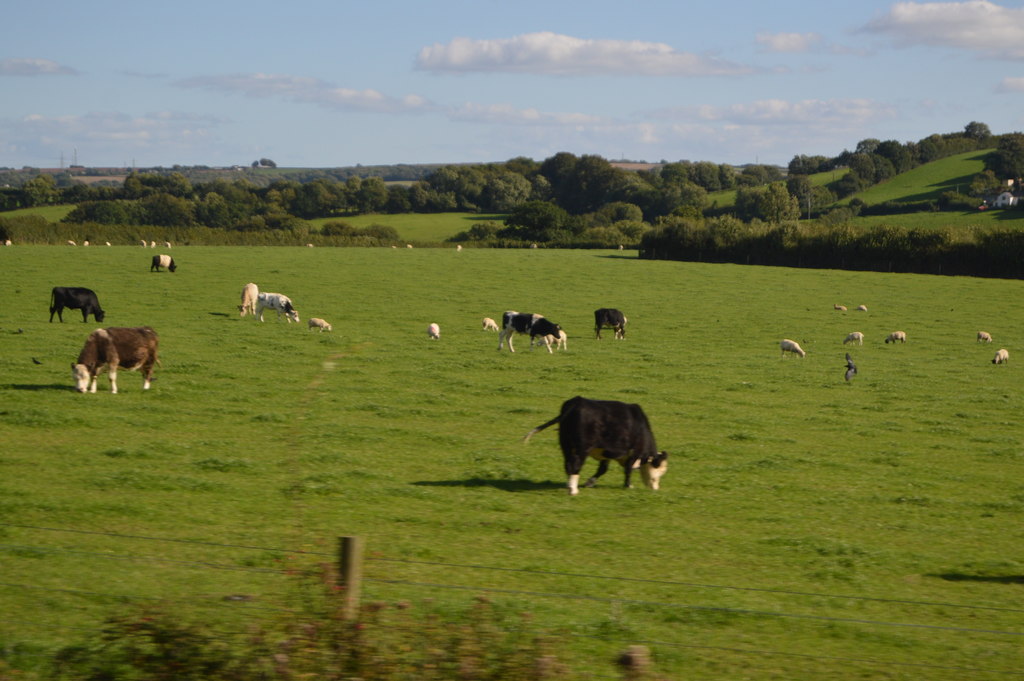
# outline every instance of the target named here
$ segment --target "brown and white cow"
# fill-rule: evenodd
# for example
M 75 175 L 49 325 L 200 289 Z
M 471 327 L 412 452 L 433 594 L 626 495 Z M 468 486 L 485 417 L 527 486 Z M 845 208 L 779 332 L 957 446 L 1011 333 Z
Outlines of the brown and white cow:
M 131 371 L 141 370 L 143 377 L 143 390 L 150 389 L 154 365 L 158 362 L 158 336 L 150 326 L 141 327 L 112 327 L 96 329 L 88 337 L 78 357 L 77 361 L 71 364 L 73 378 L 78 392 L 97 392 L 97 376 L 104 370 L 108 371 L 112 395 L 117 393 L 117 372 L 119 368 Z
M 238 308 L 240 312 L 240 316 L 244 317 L 247 314 L 256 315 L 256 308 L 259 291 L 258 286 L 254 283 L 250 282 L 245 285 L 241 294 L 241 303 Z

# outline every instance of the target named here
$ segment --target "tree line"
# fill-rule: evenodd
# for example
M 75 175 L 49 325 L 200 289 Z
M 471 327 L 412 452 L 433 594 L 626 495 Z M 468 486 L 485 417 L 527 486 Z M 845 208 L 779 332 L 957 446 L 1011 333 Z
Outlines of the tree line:
M 1006 178 L 1024 176 L 1024 134 L 992 135 L 987 125 L 972 121 L 960 132 L 930 136 L 914 143 L 866 139 L 835 157 L 796 155 L 786 168 L 757 164 L 739 167 L 705 161 L 664 162 L 640 173 L 620 168 L 600 156 L 559 153 L 540 162 L 521 156 L 502 163 L 437 166 L 421 179 L 391 184 L 380 175 L 352 175 L 343 180 L 321 175 L 305 182 L 280 176 L 261 186 L 247 176 L 195 181 L 182 171 L 130 173 L 120 186 L 63 184 L 49 174 L 40 174 L 16 187 L 0 188 L 0 210 L 54 204 L 75 204 L 63 222 L 80 225 L 132 226 L 141 225 L 180 229 L 203 228 L 233 232 L 309 232 L 304 220 L 367 214 L 388 214 L 462 211 L 505 216 L 502 223 L 486 220 L 451 239 L 480 245 L 513 246 L 528 242 L 552 246 L 637 247 L 644 234 L 683 219 L 733 218 L 741 221 L 781 224 L 807 216 L 838 224 L 859 213 L 888 214 L 921 210 L 959 210 L 979 203 L 972 195 L 949 195 L 930 203 L 834 206 L 836 200 L 924 163 L 955 154 L 989 147 L 985 171 L 973 180 L 970 191 L 979 196 L 997 189 Z M 719 207 L 709 196 L 725 188 L 737 191 L 734 204 Z M 846 171 L 826 186 L 810 182 L 813 173 Z

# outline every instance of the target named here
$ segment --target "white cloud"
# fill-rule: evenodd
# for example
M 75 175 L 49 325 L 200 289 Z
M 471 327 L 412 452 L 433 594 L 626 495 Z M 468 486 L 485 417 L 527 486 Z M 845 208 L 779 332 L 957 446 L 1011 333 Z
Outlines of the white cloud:
M 1007 8 L 986 0 L 971 0 L 964 2 L 927 3 L 901 2 L 895 3 L 887 14 L 868 23 L 862 30 L 888 36 L 898 45 L 923 45 L 968 50 L 990 58 L 1017 60 L 1024 59 L 1024 9 Z
M 715 57 L 677 51 L 667 44 L 638 41 L 606 40 L 589 40 L 548 32 L 538 32 L 505 39 L 485 40 L 457 38 L 446 44 L 436 44 L 421 49 L 415 65 L 422 70 L 445 72 L 497 72 L 554 75 L 637 75 L 660 76 L 714 76 L 747 74 L 755 70 L 751 67 L 732 63 Z
M 466 103 L 450 112 L 449 117 L 454 121 L 488 124 L 519 126 L 570 126 L 597 125 L 603 121 L 600 117 L 579 113 L 547 113 L 534 108 L 517 108 L 507 104 L 485 105 L 473 103 Z
M 1008 77 L 1003 79 L 997 88 L 997 92 L 1003 93 L 1024 92 L 1024 77 Z
M 9 58 L 0 60 L 0 76 L 30 76 L 53 75 L 77 75 L 77 70 L 61 65 L 51 60 L 38 58 Z
M 756 41 L 761 47 L 763 51 L 783 53 L 800 53 L 812 51 L 821 45 L 822 39 L 818 33 L 759 33 L 756 37 Z
M 338 87 L 317 79 L 284 75 L 255 73 L 220 76 L 199 77 L 177 81 L 176 85 L 187 88 L 203 89 L 221 93 L 239 93 L 249 97 L 280 99 L 317 105 L 329 108 L 347 111 L 389 113 L 402 113 L 427 111 L 435 109 L 425 98 L 414 94 L 396 98 L 371 89 L 358 90 Z
M 809 128 L 830 128 L 847 129 L 860 127 L 870 122 L 895 117 L 896 111 L 894 107 L 865 99 L 819 100 L 792 101 L 769 99 L 723 106 L 705 106 L 663 110 L 652 113 L 653 118 L 692 122 L 701 121 L 727 125 L 789 126 L 797 130 Z

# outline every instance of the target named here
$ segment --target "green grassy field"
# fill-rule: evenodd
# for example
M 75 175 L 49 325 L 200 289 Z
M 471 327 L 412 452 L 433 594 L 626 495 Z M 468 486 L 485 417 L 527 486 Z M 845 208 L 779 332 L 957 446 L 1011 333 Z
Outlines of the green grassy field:
M 563 656 L 576 671 L 613 678 L 612 658 L 631 643 L 646 643 L 668 679 L 1004 679 L 1024 669 L 1024 503 L 1021 357 L 1024 353 L 1024 282 L 645 261 L 605 251 L 245 248 L 176 248 L 177 273 L 149 273 L 149 254 L 130 247 L 91 249 L 16 247 L 1 250 L 0 373 L 0 655 L 29 667 L 49 648 L 83 639 L 97 622 L 126 603 L 163 598 L 184 615 L 215 621 L 229 636 L 291 600 L 296 589 L 279 571 L 331 560 L 337 536 L 360 535 L 367 543 L 365 598 L 456 610 L 482 592 L 506 609 L 532 612 L 531 626 L 561 632 L 571 641 Z M 659 492 L 621 489 L 621 471 L 611 470 L 598 487 L 568 496 L 554 427 L 521 445 L 524 433 L 555 415 L 562 401 L 576 395 L 641 403 L 671 464 Z M 143 393 L 138 375 L 121 372 L 118 395 L 73 392 L 68 368 L 94 324 L 71 312 L 64 324 L 46 322 L 52 285 L 87 285 L 98 292 L 110 326 L 152 325 L 160 335 L 162 363 L 151 391 Z M 517 338 L 515 354 L 496 351 L 496 334 L 480 330 L 480 319 L 510 309 L 545 314 L 568 330 L 568 351 L 550 355 Z M 238 294 L 248 280 L 293 298 L 304 324 L 237 317 Z M 592 310 L 619 306 L 630 319 L 625 341 L 593 339 Z M 808 356 L 780 359 L 778 340 L 798 339 Z M 304 323 L 312 315 L 334 323 L 333 333 L 309 332 Z M 842 376 L 848 350 L 861 370 L 849 385 Z M 998 346 L 1010 349 L 1010 364 L 995 367 L 990 360 Z M 905 346 L 881 342 L 895 328 L 908 332 Z M 846 333 L 864 331 L 864 346 L 842 346 Z M 975 343 L 977 330 L 993 333 L 995 345 Z M 440 323 L 441 340 L 428 341 L 425 328 Z
M 889 180 L 873 186 L 840 203 L 847 203 L 854 198 L 858 198 L 871 205 L 890 201 L 912 202 L 917 201 L 936 200 L 945 192 L 953 191 L 968 195 L 972 178 L 984 170 L 984 158 L 992 150 L 983 150 L 956 155 L 923 165 L 898 175 Z
M 504 216 L 500 215 L 461 213 L 432 213 L 424 214 L 411 213 L 398 215 L 380 214 L 373 214 L 309 220 L 311 229 L 320 229 L 323 224 L 330 222 L 344 222 L 358 228 L 365 228 L 375 224 L 393 227 L 403 239 L 415 242 L 430 243 L 441 242 L 454 235 L 468 230 L 477 223 L 496 222 L 503 226 Z

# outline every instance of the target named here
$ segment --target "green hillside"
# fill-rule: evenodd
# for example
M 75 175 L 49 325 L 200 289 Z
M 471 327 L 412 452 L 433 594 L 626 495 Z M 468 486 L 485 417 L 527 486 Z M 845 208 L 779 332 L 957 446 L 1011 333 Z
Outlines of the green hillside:
M 871 187 L 848 198 L 841 203 L 847 203 L 854 198 L 858 198 L 868 204 L 876 204 L 891 201 L 911 202 L 938 199 L 944 192 L 953 191 L 966 194 L 973 178 L 984 170 L 984 157 L 992 150 L 981 150 L 952 156 L 923 165 L 898 175 L 887 181 Z

